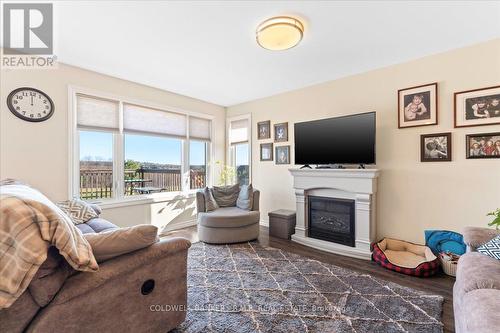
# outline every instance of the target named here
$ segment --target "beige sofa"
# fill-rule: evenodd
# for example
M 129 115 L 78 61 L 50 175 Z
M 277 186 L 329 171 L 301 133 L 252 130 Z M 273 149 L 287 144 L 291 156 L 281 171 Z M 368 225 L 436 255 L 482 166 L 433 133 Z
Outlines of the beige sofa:
M 171 238 L 162 240 L 146 248 L 122 255 L 99 264 L 99 271 L 91 273 L 74 271 L 54 247 L 50 247 L 47 259 L 38 271 L 28 288 L 12 306 L 6 309 L 0 310 L 0 332 L 14 333 L 19 332 L 167 332 L 182 323 L 186 317 L 187 295 L 187 253 L 191 242 L 182 238 Z M 84 233 L 101 232 L 118 227 L 102 218 L 95 218 L 86 223 L 76 226 Z
M 473 227 L 467 227 L 464 231 L 464 240 L 469 250 L 460 258 L 458 263 L 456 280 L 453 291 L 453 302 L 455 322 L 455 328 L 457 333 L 494 333 L 499 332 L 500 326 L 500 314 L 499 310 L 500 300 L 500 261 L 475 251 L 479 246 L 489 241 L 497 235 L 498 231 L 492 229 Z
M 244 210 L 237 207 L 224 207 L 208 212 L 205 211 L 205 197 L 202 191 L 196 192 L 196 198 L 198 213 L 198 236 L 200 240 L 207 243 L 220 244 L 235 243 L 253 240 L 258 238 L 259 234 L 259 225 L 260 219 L 259 204 L 260 192 L 257 190 L 253 190 L 253 200 L 252 211 Z

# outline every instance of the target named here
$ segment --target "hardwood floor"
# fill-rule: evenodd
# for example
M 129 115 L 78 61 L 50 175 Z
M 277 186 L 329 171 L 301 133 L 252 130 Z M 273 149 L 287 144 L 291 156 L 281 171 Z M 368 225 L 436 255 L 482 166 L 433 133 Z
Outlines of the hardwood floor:
M 374 276 L 385 280 L 394 282 L 404 286 L 434 294 L 440 295 L 444 297 L 442 320 L 444 327 L 444 332 L 454 332 L 453 297 L 452 290 L 455 279 L 442 273 L 438 275 L 428 278 L 421 278 L 413 277 L 390 271 L 381 267 L 374 262 L 342 256 L 318 250 L 287 240 L 270 237 L 268 232 L 268 228 L 261 226 L 259 241 L 262 245 L 278 248 L 310 258 Z M 165 236 L 176 236 L 188 238 L 193 242 L 198 241 L 196 227 L 192 227 L 166 233 Z

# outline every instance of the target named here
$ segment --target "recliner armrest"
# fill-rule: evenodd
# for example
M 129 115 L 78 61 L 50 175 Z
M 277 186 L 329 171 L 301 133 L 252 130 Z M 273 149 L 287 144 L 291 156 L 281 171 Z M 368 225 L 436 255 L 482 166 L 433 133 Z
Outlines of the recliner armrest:
M 494 229 L 479 227 L 465 227 L 463 231 L 463 236 L 464 242 L 468 247 L 472 251 L 476 250 L 476 248 L 489 241 L 495 237 L 500 234 L 500 231 Z
M 101 263 L 97 272 L 81 272 L 67 279 L 63 287 L 53 301 L 52 304 L 62 304 L 89 292 L 93 292 L 97 288 L 113 279 L 126 275 L 129 272 L 137 270 L 153 261 L 168 257 L 183 251 L 187 252 L 191 244 L 189 240 L 179 237 L 172 237 L 160 241 L 146 248 L 129 253 Z M 165 267 L 167 271 L 170 269 Z

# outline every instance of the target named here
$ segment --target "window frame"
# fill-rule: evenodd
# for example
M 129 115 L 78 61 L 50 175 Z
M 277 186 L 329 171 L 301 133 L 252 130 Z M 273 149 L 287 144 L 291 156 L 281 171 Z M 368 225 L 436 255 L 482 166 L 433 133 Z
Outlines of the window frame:
M 189 127 L 190 117 L 195 117 L 210 120 L 210 140 L 206 140 L 207 146 L 206 158 L 207 180 L 207 186 L 211 186 L 213 182 L 212 164 L 215 159 L 215 150 L 213 146 L 216 141 L 214 129 L 216 124 L 215 116 L 169 106 L 152 103 L 147 101 L 130 98 L 93 89 L 68 85 L 68 184 L 68 198 L 78 198 L 80 191 L 80 154 L 79 130 L 77 126 L 77 95 L 81 94 L 96 98 L 112 100 L 119 103 L 119 132 L 114 132 L 103 130 L 94 130 L 113 134 L 113 198 L 103 198 L 88 201 L 109 208 L 168 200 L 179 195 L 188 197 L 193 195 L 198 190 L 191 190 L 189 182 L 189 150 L 190 146 Z M 186 138 L 181 138 L 181 191 L 167 192 L 127 196 L 123 193 L 124 187 L 124 150 L 125 140 L 123 128 L 123 105 L 129 103 L 149 108 L 182 114 L 186 116 Z M 192 141 L 200 141 L 198 138 Z
M 253 162 L 252 155 L 252 138 L 253 134 L 252 125 L 252 119 L 251 114 L 244 114 L 242 115 L 234 116 L 226 118 L 226 140 L 227 164 L 235 168 L 236 168 L 236 160 L 235 145 L 246 143 L 248 144 L 248 150 L 249 172 L 249 184 L 253 183 L 252 182 L 252 166 Z M 230 138 L 231 124 L 234 121 L 242 120 L 244 119 L 248 120 L 248 141 L 230 142 Z

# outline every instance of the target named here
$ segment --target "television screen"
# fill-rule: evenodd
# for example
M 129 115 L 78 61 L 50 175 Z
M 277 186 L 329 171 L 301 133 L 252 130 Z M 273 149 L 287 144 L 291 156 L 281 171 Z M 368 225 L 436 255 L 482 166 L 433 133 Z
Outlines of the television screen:
M 366 113 L 299 123 L 295 123 L 294 127 L 295 147 L 295 164 L 375 164 L 375 146 L 376 116 L 375 112 Z

